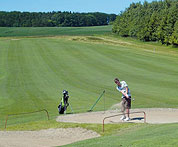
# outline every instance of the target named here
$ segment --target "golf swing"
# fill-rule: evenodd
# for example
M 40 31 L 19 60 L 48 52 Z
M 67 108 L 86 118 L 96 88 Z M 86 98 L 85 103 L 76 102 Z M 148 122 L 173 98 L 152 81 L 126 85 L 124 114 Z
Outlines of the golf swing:
M 126 82 L 124 81 L 119 81 L 119 79 L 117 78 L 115 78 L 114 81 L 117 86 L 116 89 L 120 92 L 122 93 L 122 102 L 121 111 L 123 114 L 123 115 L 120 119 L 125 121 L 129 121 L 130 119 L 129 115 L 131 106 L 131 96 L 130 91 Z

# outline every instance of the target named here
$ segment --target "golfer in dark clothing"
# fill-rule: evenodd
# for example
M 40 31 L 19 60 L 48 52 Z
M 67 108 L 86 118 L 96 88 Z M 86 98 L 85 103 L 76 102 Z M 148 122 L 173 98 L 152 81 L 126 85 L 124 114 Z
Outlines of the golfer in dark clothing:
M 120 92 L 122 93 L 122 106 L 121 110 L 123 114 L 123 117 L 122 115 L 121 120 L 128 121 L 130 120 L 129 113 L 130 113 L 131 103 L 131 96 L 130 91 L 126 82 L 124 81 L 119 81 L 119 79 L 117 78 L 115 78 L 114 81 L 117 85 L 116 89 Z M 125 112 L 126 111 L 127 116 L 126 118 Z

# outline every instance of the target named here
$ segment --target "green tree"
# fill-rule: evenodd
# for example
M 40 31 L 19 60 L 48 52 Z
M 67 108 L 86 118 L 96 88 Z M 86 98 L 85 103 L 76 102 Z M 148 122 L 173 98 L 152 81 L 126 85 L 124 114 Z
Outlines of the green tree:
M 113 24 L 113 32 L 118 34 L 121 36 L 125 37 L 129 36 L 132 37 L 136 37 L 141 40 L 146 41 L 159 41 L 163 44 L 167 44 L 167 45 L 176 43 L 176 32 L 178 17 L 178 0 L 164 0 L 162 1 L 154 1 L 150 3 L 149 4 L 146 0 L 142 5 L 139 1 L 139 3 L 132 3 L 129 7 L 125 9 L 125 11 L 120 13 Z
M 170 43 L 176 46 L 178 46 L 178 22 L 177 20 L 174 26 L 174 30 L 171 37 L 170 38 Z

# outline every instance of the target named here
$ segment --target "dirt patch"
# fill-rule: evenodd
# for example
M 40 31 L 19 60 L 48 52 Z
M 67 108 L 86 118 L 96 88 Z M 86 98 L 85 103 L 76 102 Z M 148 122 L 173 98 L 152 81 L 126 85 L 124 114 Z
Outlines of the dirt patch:
M 59 129 L 52 129 L 36 131 L 0 131 L 0 146 L 3 147 L 43 147 L 58 146 L 68 144 L 70 144 L 74 142 L 88 139 L 96 137 L 97 137 L 101 136 L 95 132 L 88 130 L 80 128 L 65 128 L 67 129 L 61 128 L 57 128 Z
M 78 37 L 73 37 L 69 38 L 69 40 L 76 41 L 78 41 L 90 43 L 92 42 L 93 43 L 105 44 L 116 45 L 120 45 L 124 46 L 129 45 L 133 45 L 131 43 L 118 40 L 114 40 L 107 38 L 92 36 L 86 36 L 88 37 L 82 36 L 76 36 Z

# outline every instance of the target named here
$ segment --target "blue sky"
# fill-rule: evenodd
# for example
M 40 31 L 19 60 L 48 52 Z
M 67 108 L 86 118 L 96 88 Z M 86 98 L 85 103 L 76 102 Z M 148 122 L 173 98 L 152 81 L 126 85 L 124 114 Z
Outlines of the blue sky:
M 25 12 L 23 11 L 34 12 L 44 12 L 59 11 L 63 11 L 82 12 L 97 12 L 112 13 L 119 14 L 121 10 L 122 11 L 123 11 L 133 2 L 143 2 L 146 0 L 0 0 L 0 11 L 20 11 Z M 154 0 L 147 0 L 148 2 L 152 2 Z

